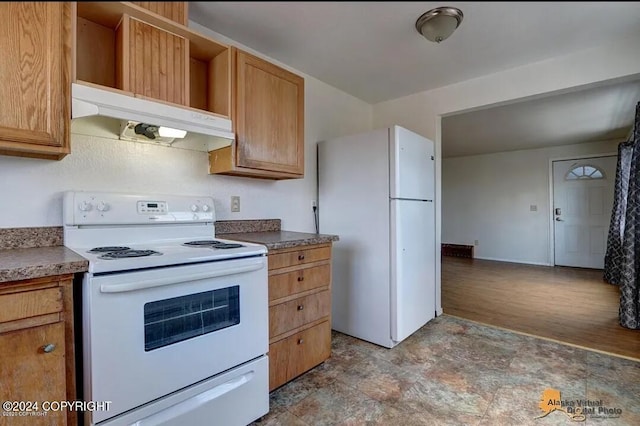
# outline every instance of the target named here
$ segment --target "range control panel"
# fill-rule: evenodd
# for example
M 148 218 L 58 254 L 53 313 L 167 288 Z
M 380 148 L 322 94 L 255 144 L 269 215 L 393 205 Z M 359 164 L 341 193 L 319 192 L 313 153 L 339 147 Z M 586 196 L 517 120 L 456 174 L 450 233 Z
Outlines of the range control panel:
M 138 207 L 138 213 L 143 214 L 152 214 L 159 213 L 163 214 L 168 211 L 167 207 L 167 203 L 164 201 L 139 201 L 137 205 Z
M 148 224 L 154 222 L 215 222 L 214 200 L 210 197 L 206 197 L 175 195 L 153 195 L 98 192 L 69 191 L 64 194 L 64 203 L 63 210 L 66 225 L 134 224 Z

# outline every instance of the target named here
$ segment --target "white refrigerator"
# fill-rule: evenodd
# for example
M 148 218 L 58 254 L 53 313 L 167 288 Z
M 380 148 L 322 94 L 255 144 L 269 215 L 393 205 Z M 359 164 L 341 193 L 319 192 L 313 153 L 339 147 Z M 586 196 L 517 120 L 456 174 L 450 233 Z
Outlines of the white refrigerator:
M 432 141 L 399 126 L 393 127 L 362 134 L 338 138 L 318 143 L 318 212 L 320 233 L 338 234 L 341 239 L 334 244 L 332 271 L 332 329 L 388 348 L 392 348 L 434 318 L 436 309 L 435 268 L 434 146 Z

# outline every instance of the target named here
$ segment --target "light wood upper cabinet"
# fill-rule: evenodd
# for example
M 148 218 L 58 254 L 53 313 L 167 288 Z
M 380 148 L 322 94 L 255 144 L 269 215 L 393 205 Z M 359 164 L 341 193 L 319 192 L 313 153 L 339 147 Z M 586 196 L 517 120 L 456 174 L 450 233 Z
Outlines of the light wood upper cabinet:
M 232 117 L 237 139 L 233 146 L 210 152 L 210 173 L 250 176 L 278 179 L 301 178 L 304 174 L 304 79 L 290 72 L 259 58 L 236 49 L 232 49 L 233 100 Z
M 229 47 L 194 31 L 180 23 L 178 9 L 186 16 L 187 6 L 185 2 L 158 2 L 77 2 L 76 82 L 103 86 L 129 96 L 139 96 L 198 110 L 202 114 L 229 117 L 231 108 L 231 64 Z M 96 50 L 102 53 L 96 57 Z
M 2 2 L 0 6 L 0 15 L 5 18 L 0 28 L 0 108 L 0 154 L 60 160 L 69 152 L 71 47 L 72 4 L 68 2 Z
M 182 105 L 189 106 L 189 46 L 188 41 L 183 38 L 131 17 L 124 15 L 116 33 L 116 49 L 122 51 L 117 54 L 116 84 L 121 89 L 135 94 Z
M 153 1 L 149 2 L 131 2 L 136 5 L 142 7 L 167 18 L 182 25 L 187 26 L 188 24 L 188 2 L 162 2 Z

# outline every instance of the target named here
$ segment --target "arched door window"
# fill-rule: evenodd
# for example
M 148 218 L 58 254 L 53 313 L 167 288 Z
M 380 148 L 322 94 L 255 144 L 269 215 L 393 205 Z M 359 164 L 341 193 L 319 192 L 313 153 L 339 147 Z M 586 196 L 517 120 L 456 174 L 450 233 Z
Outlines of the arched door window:
M 595 166 L 591 165 L 579 165 L 574 167 L 565 175 L 565 180 L 603 179 L 604 175 L 603 171 L 599 168 Z

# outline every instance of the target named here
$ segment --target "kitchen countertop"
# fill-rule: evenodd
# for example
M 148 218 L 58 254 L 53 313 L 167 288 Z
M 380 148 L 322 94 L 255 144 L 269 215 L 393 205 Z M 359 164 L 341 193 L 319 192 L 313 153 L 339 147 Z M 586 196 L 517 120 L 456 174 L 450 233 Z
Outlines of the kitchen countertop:
M 224 239 L 243 241 L 266 245 L 265 246 L 270 250 L 289 248 L 318 244 L 330 243 L 339 239 L 337 235 L 318 234 L 287 231 L 269 231 L 265 232 L 248 232 L 242 233 L 216 234 L 217 237 Z
M 5 282 L 38 278 L 47 276 L 86 272 L 88 269 L 88 260 L 80 256 L 71 250 L 61 246 L 48 247 L 26 248 L 0 250 L 0 285 Z

